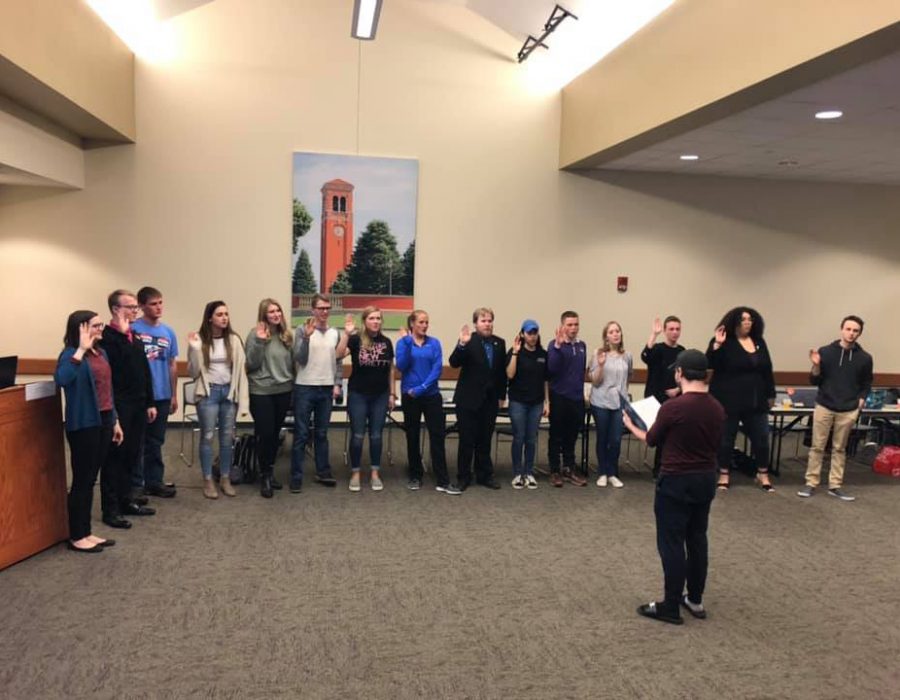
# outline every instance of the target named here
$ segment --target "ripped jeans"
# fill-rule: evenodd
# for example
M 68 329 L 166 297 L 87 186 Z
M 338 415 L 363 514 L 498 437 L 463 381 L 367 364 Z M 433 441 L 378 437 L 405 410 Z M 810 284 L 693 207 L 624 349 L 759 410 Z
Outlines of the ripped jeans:
M 351 471 L 356 472 L 360 470 L 364 440 L 368 426 L 370 463 L 373 468 L 379 468 L 382 451 L 382 433 L 386 421 L 389 395 L 388 391 L 375 396 L 364 395 L 358 392 L 350 391 L 348 398 L 348 410 L 351 428 L 350 451 Z
M 233 446 L 235 431 L 236 404 L 227 398 L 230 391 L 230 384 L 211 384 L 209 396 L 200 398 L 197 407 L 201 435 L 199 449 L 201 468 L 204 479 L 212 478 L 213 448 L 212 444 L 217 425 L 219 429 L 219 446 L 220 470 L 223 475 L 229 474 L 233 459 Z

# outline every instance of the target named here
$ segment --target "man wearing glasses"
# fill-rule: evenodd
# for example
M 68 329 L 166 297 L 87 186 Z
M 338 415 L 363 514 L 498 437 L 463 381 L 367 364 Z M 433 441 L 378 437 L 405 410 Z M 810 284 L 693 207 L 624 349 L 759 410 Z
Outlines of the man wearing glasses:
M 290 487 L 291 494 L 302 492 L 303 464 L 306 448 L 310 440 L 312 427 L 316 468 L 315 480 L 325 486 L 334 487 L 336 483 L 329 464 L 328 431 L 333 402 L 341 393 L 342 381 L 342 368 L 340 359 L 343 355 L 341 345 L 341 335 L 337 329 L 329 327 L 328 320 L 331 307 L 330 297 L 316 293 L 312 299 L 312 317 L 296 329 L 293 352 L 297 368 L 293 401 L 294 423 L 294 439 L 292 449 Z
M 112 527 L 126 529 L 132 525 L 123 515 L 140 516 L 155 515 L 155 510 L 135 501 L 131 492 L 132 473 L 139 459 L 147 423 L 154 422 L 157 414 L 154 398 L 151 374 L 143 342 L 131 327 L 140 308 L 134 293 L 119 289 L 108 296 L 108 305 L 112 315 L 110 322 L 104 328 L 100 345 L 107 355 L 111 369 L 115 409 L 124 435 L 123 441 L 111 448 L 101 470 L 101 501 L 103 522 Z

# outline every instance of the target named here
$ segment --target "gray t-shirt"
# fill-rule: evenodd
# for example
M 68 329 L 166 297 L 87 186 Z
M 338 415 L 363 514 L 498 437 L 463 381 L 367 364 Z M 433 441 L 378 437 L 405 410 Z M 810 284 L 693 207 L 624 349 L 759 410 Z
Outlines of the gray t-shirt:
M 633 372 L 633 364 L 632 355 L 627 352 L 623 354 L 608 353 L 604 366 L 603 377 L 599 386 L 592 386 L 590 394 L 590 401 L 593 406 L 606 409 L 620 409 L 620 402 L 619 391 L 627 395 L 628 384 Z M 595 371 L 598 366 L 595 353 L 592 359 L 591 366 L 591 372 Z

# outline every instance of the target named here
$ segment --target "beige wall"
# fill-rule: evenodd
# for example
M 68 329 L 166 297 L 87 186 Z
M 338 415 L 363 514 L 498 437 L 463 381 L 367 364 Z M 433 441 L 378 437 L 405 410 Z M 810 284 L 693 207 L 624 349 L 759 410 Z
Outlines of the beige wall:
M 900 5 L 894 0 L 867 0 L 860 2 L 808 0 L 679 0 L 632 38 L 563 89 L 563 115 L 560 150 L 560 167 L 595 165 L 592 156 L 752 86 L 762 95 L 766 92 L 758 85 L 778 75 L 782 92 L 799 87 L 783 72 L 900 21 Z M 891 46 L 886 48 L 883 41 L 873 42 L 872 52 L 896 50 L 896 31 L 890 35 Z M 735 99 L 735 107 L 746 108 L 748 104 Z M 825 76 L 819 75 L 806 78 L 811 82 Z M 769 92 L 765 99 L 781 94 Z
M 420 159 L 417 303 L 432 312 L 433 332 L 449 345 L 475 305 L 494 305 L 499 333 L 510 337 L 523 317 L 534 316 L 545 325 L 545 338 L 564 307 L 581 311 L 585 337 L 593 345 L 605 320 L 621 320 L 631 350 L 640 347 L 654 315 L 676 312 L 685 320 L 687 344 L 703 344 L 726 307 L 743 302 L 756 306 L 770 323 L 768 335 L 778 369 L 804 369 L 806 348 L 833 338 L 840 315 L 856 311 L 869 321 L 863 341 L 875 353 L 877 370 L 900 372 L 900 357 L 891 349 L 900 265 L 900 192 L 888 188 L 636 175 L 610 183 L 557 171 L 560 98 L 530 92 L 513 60 L 518 44 L 464 8 L 450 4 L 395 0 L 384 7 L 377 41 L 360 45 L 349 39 L 349 3 L 321 2 L 217 0 L 176 20 L 179 37 L 190 48 L 174 67 L 137 66 L 138 144 L 86 152 L 86 190 L 67 193 L 30 189 L 0 190 L 0 352 L 47 358 L 57 353 L 66 313 L 79 306 L 100 309 L 110 288 L 154 283 L 166 293 L 169 319 L 182 336 L 197 326 L 204 302 L 220 296 L 231 304 L 235 325 L 244 333 L 253 324 L 256 302 L 268 294 L 287 301 L 289 291 L 291 160 L 293 150 L 357 153 L 357 52 L 361 49 L 359 153 Z M 630 275 L 631 291 L 617 295 L 615 276 Z

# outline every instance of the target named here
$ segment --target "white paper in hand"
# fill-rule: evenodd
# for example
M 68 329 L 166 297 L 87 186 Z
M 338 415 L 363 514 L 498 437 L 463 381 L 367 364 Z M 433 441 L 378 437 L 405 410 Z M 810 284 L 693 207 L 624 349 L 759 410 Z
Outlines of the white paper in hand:
M 656 421 L 656 418 L 661 405 L 657 399 L 653 396 L 631 403 L 629 402 L 627 397 L 624 393 L 620 392 L 620 399 L 622 408 L 629 416 L 633 424 L 641 430 L 648 431 Z

